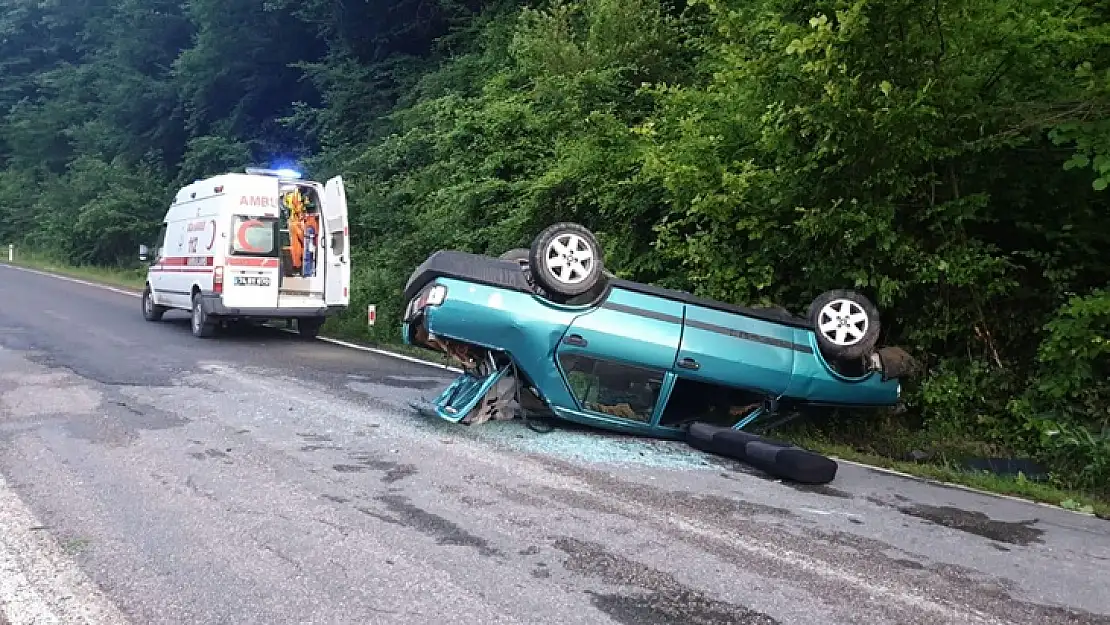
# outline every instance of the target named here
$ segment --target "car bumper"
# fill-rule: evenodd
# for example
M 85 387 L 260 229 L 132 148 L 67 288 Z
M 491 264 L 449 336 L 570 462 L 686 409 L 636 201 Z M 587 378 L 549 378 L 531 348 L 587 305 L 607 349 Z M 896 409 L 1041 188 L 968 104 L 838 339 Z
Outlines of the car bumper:
M 291 318 L 310 317 L 325 317 L 335 315 L 342 311 L 346 307 L 322 305 L 311 307 L 228 307 L 223 304 L 221 296 L 214 293 L 203 293 L 201 296 L 202 308 L 207 315 L 222 317 Z

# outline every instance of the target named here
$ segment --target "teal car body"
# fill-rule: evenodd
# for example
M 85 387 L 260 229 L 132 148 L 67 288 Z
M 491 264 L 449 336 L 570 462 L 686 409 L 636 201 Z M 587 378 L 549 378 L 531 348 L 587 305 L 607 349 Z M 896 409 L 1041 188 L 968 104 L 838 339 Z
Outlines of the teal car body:
M 623 433 L 681 439 L 686 424 L 705 414 L 683 414 L 683 406 L 714 392 L 735 392 L 758 403 L 758 409 L 717 417 L 738 430 L 784 405 L 879 407 L 896 405 L 901 389 L 899 380 L 871 368 L 849 375 L 839 372 L 823 355 L 811 323 L 782 311 L 745 308 L 698 298 L 686 293 L 610 278 L 602 290 L 578 302 L 559 303 L 536 292 L 523 277 L 518 263 L 459 252 L 437 252 L 413 273 L 405 290 L 407 302 L 401 331 L 406 344 L 453 353 L 467 364 L 462 373 L 429 407 L 440 418 L 464 424 L 495 387 L 509 380 L 557 418 Z

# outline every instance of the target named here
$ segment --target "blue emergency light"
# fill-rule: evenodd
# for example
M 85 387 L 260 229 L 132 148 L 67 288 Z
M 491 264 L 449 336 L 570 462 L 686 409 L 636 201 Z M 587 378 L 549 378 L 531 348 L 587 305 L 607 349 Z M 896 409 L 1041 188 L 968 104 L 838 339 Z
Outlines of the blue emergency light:
M 298 171 L 291 168 L 272 169 L 247 167 L 246 170 L 246 174 L 257 175 L 263 175 L 274 176 L 283 179 L 300 179 L 303 175 Z

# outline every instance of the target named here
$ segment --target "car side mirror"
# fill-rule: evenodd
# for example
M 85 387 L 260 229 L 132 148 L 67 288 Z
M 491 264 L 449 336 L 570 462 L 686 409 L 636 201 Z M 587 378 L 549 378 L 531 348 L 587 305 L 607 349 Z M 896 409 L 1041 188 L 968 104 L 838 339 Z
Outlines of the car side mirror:
M 147 262 L 149 255 L 149 249 L 147 245 L 139 245 L 139 260 L 143 262 Z

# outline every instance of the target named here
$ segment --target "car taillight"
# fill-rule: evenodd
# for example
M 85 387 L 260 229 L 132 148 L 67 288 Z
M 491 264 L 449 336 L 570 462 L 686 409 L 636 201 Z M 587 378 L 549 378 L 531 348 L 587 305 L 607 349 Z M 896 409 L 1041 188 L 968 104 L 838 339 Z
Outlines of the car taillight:
M 438 306 L 445 301 L 447 293 L 446 287 L 441 285 L 436 285 L 426 290 L 410 301 L 406 310 L 406 319 L 410 318 L 414 315 L 422 311 L 429 306 Z
M 214 266 L 213 283 L 213 291 L 218 294 L 222 294 L 223 290 L 224 266 Z
M 435 285 L 424 295 L 424 304 L 431 306 L 439 306 L 445 301 L 447 293 L 447 288 L 442 285 Z

